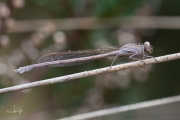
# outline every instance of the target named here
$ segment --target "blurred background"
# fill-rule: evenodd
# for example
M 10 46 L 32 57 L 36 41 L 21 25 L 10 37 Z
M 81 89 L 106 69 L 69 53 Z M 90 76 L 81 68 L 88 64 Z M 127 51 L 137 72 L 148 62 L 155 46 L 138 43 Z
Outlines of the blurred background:
M 3 88 L 32 82 L 95 69 L 110 66 L 113 58 L 108 58 L 102 59 L 89 63 L 77 66 L 65 67 L 41 68 L 22 74 L 14 74 L 13 70 L 19 67 L 36 63 L 39 57 L 46 54 L 54 52 L 73 50 L 94 49 L 112 46 L 121 46 L 128 43 L 141 43 L 148 41 L 153 45 L 154 49 L 152 56 L 159 56 L 180 52 L 180 0 L 0 0 L 0 87 Z M 83 113 L 120 106 L 146 101 L 178 95 L 180 92 L 180 64 L 179 60 L 145 66 L 145 68 L 137 68 L 120 71 L 116 73 L 110 73 L 78 79 L 71 81 L 24 90 L 0 95 L 0 118 L 3 120 L 29 120 L 33 119 L 42 120 L 47 120 L 56 119 Z M 139 120 L 143 119 L 150 120 L 180 120 L 180 102 L 176 103 L 127 112 L 99 118 L 95 118 L 92 120 L 117 120 L 121 119 L 128 120 Z M 7 110 L 13 110 L 13 105 L 18 107 L 23 106 L 23 111 L 21 114 L 15 113 L 8 113 Z M 121 59 L 119 65 L 130 60 Z

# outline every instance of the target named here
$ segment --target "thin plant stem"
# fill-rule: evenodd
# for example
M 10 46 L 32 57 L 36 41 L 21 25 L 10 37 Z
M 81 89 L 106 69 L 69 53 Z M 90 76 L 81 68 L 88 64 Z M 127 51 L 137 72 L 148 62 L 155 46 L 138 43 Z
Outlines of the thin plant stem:
M 61 76 L 62 77 L 57 77 L 49 79 L 39 81 L 35 82 L 29 83 L 24 84 L 10 87 L 0 89 L 0 94 L 2 93 L 6 93 L 13 92 L 21 90 L 28 89 L 35 87 L 43 86 L 57 83 L 64 82 L 77 79 L 86 77 L 100 74 L 110 72 L 123 70 L 137 67 L 141 67 L 145 63 L 147 65 L 157 63 L 169 61 L 173 60 L 180 59 L 180 53 L 177 53 L 173 54 L 157 57 L 143 60 L 143 63 L 142 60 L 128 63 L 112 66 L 111 67 L 111 68 L 108 67 L 96 69 L 94 70 L 86 71 L 69 75 Z

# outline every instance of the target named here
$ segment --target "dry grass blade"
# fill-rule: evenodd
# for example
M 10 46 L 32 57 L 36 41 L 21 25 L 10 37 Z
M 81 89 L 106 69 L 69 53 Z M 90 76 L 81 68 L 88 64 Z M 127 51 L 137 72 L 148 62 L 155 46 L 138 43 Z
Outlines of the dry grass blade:
M 111 72 L 115 71 L 128 69 L 143 66 L 145 62 L 147 64 L 145 65 L 157 63 L 164 62 L 177 59 L 180 59 L 180 53 L 176 53 L 174 54 L 173 54 L 157 57 L 144 60 L 122 64 L 114 66 L 110 67 L 112 68 L 107 67 L 93 70 L 87 71 L 82 72 L 73 74 L 60 77 L 53 78 L 39 81 L 35 82 L 29 83 L 24 84 L 10 87 L 0 89 L 0 93 L 7 93 L 11 92 L 16 91 L 27 89 L 35 87 L 43 86 L 51 84 L 60 83 L 58 82 L 63 82 L 76 79 L 85 77 L 89 76 L 96 75 L 104 73 Z

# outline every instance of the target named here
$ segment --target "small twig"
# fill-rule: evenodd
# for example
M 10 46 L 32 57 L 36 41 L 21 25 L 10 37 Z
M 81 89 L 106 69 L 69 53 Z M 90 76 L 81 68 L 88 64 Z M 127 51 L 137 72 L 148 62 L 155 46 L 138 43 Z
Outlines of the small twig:
M 180 29 L 180 17 L 176 16 L 171 17 L 163 16 L 153 16 L 149 17 L 145 16 L 139 16 L 135 17 L 122 17 L 116 18 L 118 17 L 104 18 L 87 17 L 83 18 L 77 18 L 71 19 L 73 18 L 57 19 L 52 19 L 32 20 L 28 20 L 16 21 L 13 25 L 9 30 L 8 32 L 28 32 L 33 31 L 40 27 L 41 26 L 50 22 L 54 24 L 58 30 L 77 30 L 81 29 L 85 30 L 92 29 L 100 29 L 118 27 L 123 25 L 126 23 L 128 23 L 128 27 L 126 24 L 126 28 L 133 29 L 131 28 L 142 29 Z
M 118 65 L 114 66 L 110 67 L 112 68 L 107 67 L 94 70 L 87 71 L 73 74 L 60 77 L 53 78 L 39 81 L 35 82 L 29 83 L 24 84 L 0 89 L 0 93 L 6 93 L 16 91 L 27 89 L 40 86 L 43 86 L 56 83 L 63 82 L 76 79 L 99 74 L 110 72 L 121 70 L 129 69 L 130 68 L 140 67 L 145 64 L 141 61 L 135 61 L 137 62 L 132 62 Z M 168 61 L 178 59 L 180 59 L 180 53 L 176 53 L 176 54 L 167 55 L 154 58 L 149 58 L 151 59 L 142 60 L 144 61 L 146 65 L 156 63 Z
M 83 120 L 96 118 L 98 117 L 102 117 L 114 114 L 125 112 L 133 110 L 136 110 L 144 108 L 152 107 L 162 105 L 173 103 L 175 102 L 179 102 L 180 100 L 180 95 L 178 96 L 176 96 L 165 98 L 154 100 L 138 103 L 130 105 L 128 105 L 117 107 L 101 110 L 88 113 L 77 115 L 69 117 L 58 119 L 56 120 Z

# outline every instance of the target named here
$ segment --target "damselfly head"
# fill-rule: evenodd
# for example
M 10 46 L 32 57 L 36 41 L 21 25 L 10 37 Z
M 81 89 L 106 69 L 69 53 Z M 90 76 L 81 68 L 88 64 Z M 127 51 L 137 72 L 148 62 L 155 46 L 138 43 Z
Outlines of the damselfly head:
M 148 52 L 146 53 L 151 54 L 153 52 L 153 48 L 151 44 L 150 46 L 150 43 L 146 41 L 144 44 L 144 49 Z

